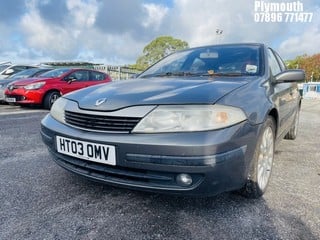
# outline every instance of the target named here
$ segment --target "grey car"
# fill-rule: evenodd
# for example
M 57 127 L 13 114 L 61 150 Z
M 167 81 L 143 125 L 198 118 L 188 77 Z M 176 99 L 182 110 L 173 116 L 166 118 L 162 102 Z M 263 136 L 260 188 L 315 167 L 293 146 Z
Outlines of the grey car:
M 297 134 L 300 107 L 301 101 L 296 82 L 304 80 L 305 76 L 303 70 L 288 70 L 277 53 L 263 44 L 251 43 L 249 44 L 229 44 L 199 47 L 176 52 L 159 61 L 144 72 L 136 79 L 91 87 L 65 95 L 55 102 L 50 113 L 41 121 L 41 132 L 42 138 L 54 160 L 62 167 L 76 174 L 111 185 L 147 191 L 195 196 L 209 196 L 228 191 L 235 191 L 249 198 L 258 198 L 266 191 L 271 175 L 273 164 L 275 147 L 282 138 L 295 139 Z

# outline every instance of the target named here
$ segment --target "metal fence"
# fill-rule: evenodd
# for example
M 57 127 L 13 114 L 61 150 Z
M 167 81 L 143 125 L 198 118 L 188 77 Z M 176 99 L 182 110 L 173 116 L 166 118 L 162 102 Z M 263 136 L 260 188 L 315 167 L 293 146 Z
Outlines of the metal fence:
M 71 62 L 44 62 L 39 65 L 44 66 L 48 66 L 56 68 L 63 67 L 77 67 L 93 69 L 105 72 L 110 75 L 113 80 L 123 80 L 131 78 L 140 73 L 142 71 L 126 66 L 118 66 L 110 65 L 98 64 L 87 62 L 75 62 L 69 61 Z
M 119 66 L 103 65 L 97 65 L 93 67 L 95 68 L 94 69 L 105 72 L 110 75 L 113 80 L 123 80 L 132 78 L 141 72 L 139 70 L 123 66 Z

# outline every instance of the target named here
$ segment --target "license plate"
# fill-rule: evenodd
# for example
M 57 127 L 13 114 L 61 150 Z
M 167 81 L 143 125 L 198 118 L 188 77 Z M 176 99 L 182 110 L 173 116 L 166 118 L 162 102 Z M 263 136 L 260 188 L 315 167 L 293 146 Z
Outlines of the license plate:
M 57 136 L 56 139 L 57 152 L 74 157 L 90 161 L 111 165 L 116 165 L 116 161 L 115 146 L 106 145 L 104 144 L 100 144 L 72 139 L 59 136 Z
M 12 103 L 16 102 L 16 98 L 5 98 L 5 101 L 8 102 Z

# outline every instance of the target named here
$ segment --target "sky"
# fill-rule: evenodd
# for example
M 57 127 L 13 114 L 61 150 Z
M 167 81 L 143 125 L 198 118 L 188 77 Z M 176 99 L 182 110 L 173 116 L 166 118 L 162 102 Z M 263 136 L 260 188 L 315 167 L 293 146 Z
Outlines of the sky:
M 320 52 L 320 0 L 281 1 L 277 0 L 256 1 L 252 0 L 82 0 L 11 0 L 1 2 L 0 15 L 0 61 L 11 61 L 15 63 L 30 63 L 34 64 L 47 61 L 86 61 L 111 65 L 120 65 L 133 64 L 142 52 L 144 47 L 154 39 L 160 36 L 168 35 L 188 42 L 190 47 L 223 43 L 248 42 L 263 42 L 275 49 L 284 59 L 288 60 L 304 54 L 312 55 Z M 266 7 L 273 3 L 283 4 L 286 11 L 290 10 L 287 3 L 300 3 L 304 10 L 296 9 L 290 11 L 301 18 L 302 14 L 308 13 L 312 14 L 311 22 L 300 22 L 285 20 L 285 12 L 276 11 L 277 16 L 282 15 L 282 19 L 278 18 L 276 22 L 271 22 L 265 19 L 261 19 L 262 22 L 255 22 L 255 16 L 266 16 Z M 217 34 L 217 29 L 222 30 L 222 34 Z M 265 9 L 258 8 L 259 3 Z

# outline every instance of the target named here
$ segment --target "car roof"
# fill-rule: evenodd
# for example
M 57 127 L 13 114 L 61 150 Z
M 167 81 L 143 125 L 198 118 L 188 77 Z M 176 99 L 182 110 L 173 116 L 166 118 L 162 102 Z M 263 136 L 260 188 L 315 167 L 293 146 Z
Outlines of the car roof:
M 10 64 L 9 68 L 10 67 L 19 66 L 23 66 L 37 68 L 39 67 L 35 65 L 25 64 Z

